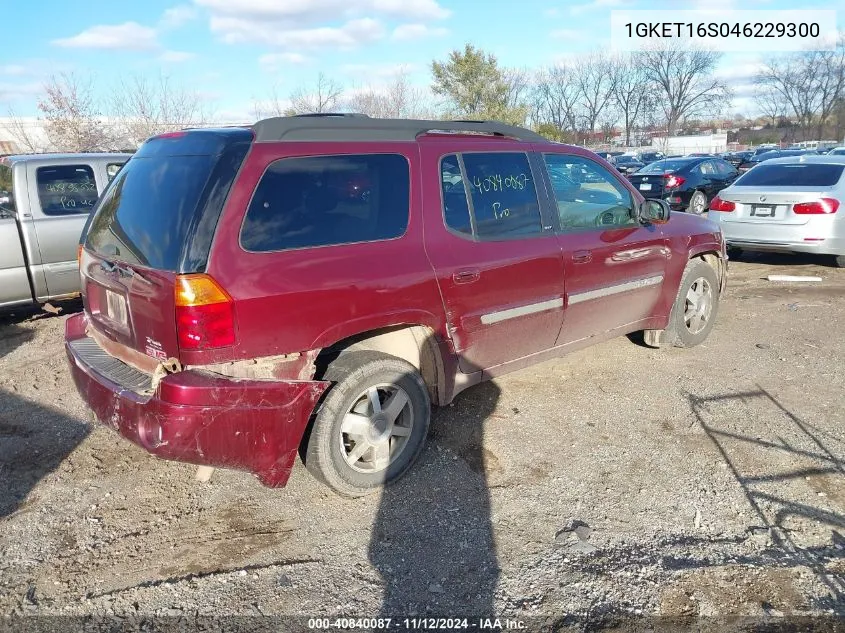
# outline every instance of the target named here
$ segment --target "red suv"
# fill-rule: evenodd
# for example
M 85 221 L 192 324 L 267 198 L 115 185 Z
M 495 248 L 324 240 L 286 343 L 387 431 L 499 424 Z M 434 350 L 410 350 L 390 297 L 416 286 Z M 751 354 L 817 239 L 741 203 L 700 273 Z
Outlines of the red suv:
M 531 131 L 492 122 L 381 120 L 355 115 L 268 118 L 249 128 L 194 130 L 161 135 L 146 142 L 107 187 L 83 235 L 80 262 L 85 311 L 66 322 L 66 348 L 77 389 L 100 421 L 160 458 L 252 471 L 266 486 L 285 486 L 299 450 L 310 472 L 344 495 L 362 495 L 403 474 L 418 456 L 426 438 L 431 404 L 446 405 L 459 391 L 490 378 L 622 334 L 645 330 L 646 344 L 690 346 L 703 342 L 713 325 L 726 276 L 725 245 L 717 225 L 686 214 L 671 215 L 663 201 L 645 200 L 608 163 L 587 150 L 548 141 Z

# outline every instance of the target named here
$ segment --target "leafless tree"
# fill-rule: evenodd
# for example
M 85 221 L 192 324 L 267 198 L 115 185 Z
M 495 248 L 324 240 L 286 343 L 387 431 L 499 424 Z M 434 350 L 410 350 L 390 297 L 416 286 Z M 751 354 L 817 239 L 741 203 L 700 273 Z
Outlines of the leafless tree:
M 338 107 L 343 91 L 343 85 L 327 77 L 323 73 L 319 73 L 317 79 L 312 85 L 300 87 L 290 95 L 290 105 L 286 114 L 324 113 L 335 111 Z
M 766 120 L 772 127 L 776 127 L 778 122 L 786 113 L 789 106 L 782 93 L 767 82 L 767 81 L 763 81 L 755 93 L 755 102 L 760 112 L 765 116 Z
M 630 147 L 631 143 L 632 132 L 637 124 L 646 116 L 648 110 L 653 109 L 655 104 L 652 92 L 653 85 L 643 67 L 631 54 L 612 61 L 612 69 L 614 76 L 612 98 L 614 105 L 618 109 L 623 126 L 625 145 Z
M 22 152 L 27 153 L 36 153 L 44 151 L 49 148 L 43 147 L 42 144 L 32 132 L 31 127 L 10 107 L 7 114 L 9 118 L 5 127 L 12 136 L 12 139 Z
M 616 76 L 613 65 L 608 57 L 599 51 L 580 59 L 574 66 L 574 74 L 580 97 L 580 102 L 585 126 L 591 133 L 595 132 L 597 123 L 612 101 Z
M 152 81 L 137 75 L 119 83 L 111 98 L 111 112 L 119 122 L 119 133 L 126 144 L 137 146 L 152 136 L 166 132 L 204 125 L 208 122 L 209 117 L 201 96 L 172 83 L 168 77 L 162 75 L 156 80 Z
M 110 149 L 112 145 L 111 135 L 102 118 L 94 96 L 93 83 L 91 79 L 84 80 L 73 74 L 61 74 L 51 78 L 44 86 L 44 94 L 38 101 L 37 106 L 46 121 L 46 131 L 51 144 L 59 151 L 79 152 Z
M 349 100 L 348 106 L 351 111 L 369 115 L 378 118 L 424 118 L 430 115 L 430 109 L 426 102 L 426 95 L 424 91 L 412 85 L 409 79 L 407 71 L 403 70 L 394 75 L 385 86 L 369 86 L 356 90 Z
M 725 84 L 712 74 L 721 57 L 720 53 L 700 49 L 668 46 L 648 49 L 639 53 L 638 60 L 642 65 L 647 77 L 658 87 L 661 105 L 665 116 L 668 135 L 673 136 L 681 119 L 710 114 L 716 114 L 730 101 L 730 92 Z
M 572 69 L 566 65 L 556 65 L 542 70 L 537 74 L 532 95 L 532 116 L 536 125 L 550 124 L 559 132 L 574 132 L 577 128 L 577 110 L 579 99 L 581 94 L 579 84 Z

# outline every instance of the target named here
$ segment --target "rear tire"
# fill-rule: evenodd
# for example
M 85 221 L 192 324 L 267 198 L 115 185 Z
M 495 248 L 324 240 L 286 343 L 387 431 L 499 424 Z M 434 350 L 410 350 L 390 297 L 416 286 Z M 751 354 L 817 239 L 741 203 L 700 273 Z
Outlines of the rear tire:
M 317 412 L 305 452 L 305 466 L 314 476 L 340 494 L 349 497 L 364 496 L 401 477 L 413 464 L 423 448 L 428 431 L 431 409 L 429 394 L 424 381 L 415 367 L 403 360 L 378 352 L 362 351 L 341 354 L 326 369 L 324 379 L 334 383 Z
M 841 255 L 839 256 L 834 256 L 834 265 L 837 267 L 841 268 L 845 268 L 845 255 Z
M 733 246 L 727 246 L 727 252 L 729 259 L 738 258 L 742 254 L 742 250 L 740 248 Z
M 695 191 L 690 200 L 688 207 L 689 212 L 696 215 L 702 215 L 707 209 L 707 196 L 701 191 Z
M 716 271 L 705 260 L 693 259 L 688 262 L 680 284 L 677 296 L 670 315 L 669 323 L 661 339 L 667 343 L 681 348 L 692 347 L 701 343 L 706 339 L 713 327 L 718 312 L 719 300 L 719 280 Z

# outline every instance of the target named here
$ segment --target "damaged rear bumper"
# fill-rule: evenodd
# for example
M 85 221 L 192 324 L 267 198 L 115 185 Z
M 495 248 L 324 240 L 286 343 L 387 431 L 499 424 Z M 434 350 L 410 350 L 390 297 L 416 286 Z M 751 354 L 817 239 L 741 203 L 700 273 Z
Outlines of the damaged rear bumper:
M 79 342 L 85 339 L 86 317 L 82 313 L 66 321 L 65 344 L 72 375 L 78 391 L 100 422 L 112 428 L 131 441 L 158 457 L 200 465 L 245 470 L 255 474 L 265 486 L 280 487 L 286 484 L 295 461 L 298 448 L 313 410 L 329 383 L 319 381 L 299 381 L 239 380 L 195 369 L 167 375 L 149 390 L 131 389 L 114 376 L 103 375 L 80 351 Z

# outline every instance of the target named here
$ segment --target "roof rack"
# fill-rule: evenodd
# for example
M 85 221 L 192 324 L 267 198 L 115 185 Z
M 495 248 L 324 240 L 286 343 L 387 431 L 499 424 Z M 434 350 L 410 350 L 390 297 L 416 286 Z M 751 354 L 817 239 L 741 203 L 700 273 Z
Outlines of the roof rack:
M 493 136 L 513 138 L 524 141 L 548 143 L 548 139 L 527 129 L 494 121 L 462 120 L 446 121 L 401 119 L 379 119 L 360 114 L 332 113 L 321 113 L 264 119 L 252 125 L 256 141 L 388 141 L 413 141 L 420 135 L 432 132 L 489 134 Z

